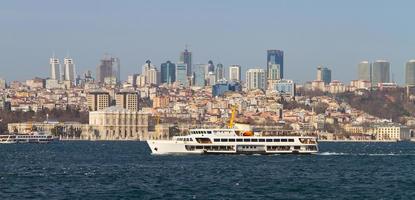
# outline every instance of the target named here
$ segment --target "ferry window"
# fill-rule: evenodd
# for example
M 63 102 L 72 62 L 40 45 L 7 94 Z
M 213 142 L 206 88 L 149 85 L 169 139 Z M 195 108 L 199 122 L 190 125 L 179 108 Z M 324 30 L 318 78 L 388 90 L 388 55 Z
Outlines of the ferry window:
M 216 138 L 215 137 L 214 142 L 220 142 L 220 139 Z
M 227 139 L 221 139 L 221 142 L 227 142 L 229 140 Z
M 280 139 L 274 139 L 274 142 L 280 142 Z
M 234 137 L 233 139 L 229 139 L 229 142 L 235 142 L 235 141 Z
M 281 139 L 281 142 L 287 142 L 287 139 Z
M 211 134 L 213 132 L 211 131 L 207 131 L 207 134 Z
M 294 142 L 294 139 L 290 139 L 287 141 L 291 142 Z
M 189 141 L 193 141 L 193 139 L 191 138 L 189 138 Z
M 257 142 L 259 140 L 257 139 L 252 139 L 252 142 Z
M 237 142 L 242 142 L 244 140 L 240 139 L 236 139 Z
M 295 150 L 299 150 L 300 148 L 300 146 L 294 146 L 294 147 Z
M 265 139 L 259 139 L 259 142 L 265 142 Z
M 250 142 L 250 139 L 244 139 L 244 142 Z
M 266 139 L 266 142 L 272 142 L 274 140 L 270 139 Z

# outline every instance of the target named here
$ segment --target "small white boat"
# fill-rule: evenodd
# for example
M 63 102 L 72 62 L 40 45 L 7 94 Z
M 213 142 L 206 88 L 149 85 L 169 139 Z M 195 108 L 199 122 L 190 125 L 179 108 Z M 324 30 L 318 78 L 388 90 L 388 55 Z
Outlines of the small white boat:
M 45 135 L 37 132 L 33 132 L 30 134 L 16 134 L 0 135 L 0 144 L 4 144 L 23 143 L 49 143 L 58 140 L 58 138 L 51 135 Z

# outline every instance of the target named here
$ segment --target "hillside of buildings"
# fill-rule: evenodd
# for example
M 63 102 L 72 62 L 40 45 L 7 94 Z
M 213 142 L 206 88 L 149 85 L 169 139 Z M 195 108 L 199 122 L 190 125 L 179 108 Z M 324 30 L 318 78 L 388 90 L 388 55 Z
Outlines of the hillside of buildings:
M 381 118 L 391 119 L 395 122 L 404 122 L 405 117 L 415 117 L 415 106 L 414 102 L 410 100 L 410 98 L 406 96 L 405 89 L 399 87 L 398 89 L 386 91 L 373 91 L 349 92 L 335 95 L 337 99 L 344 101 L 354 108 L 361 110 L 371 115 Z

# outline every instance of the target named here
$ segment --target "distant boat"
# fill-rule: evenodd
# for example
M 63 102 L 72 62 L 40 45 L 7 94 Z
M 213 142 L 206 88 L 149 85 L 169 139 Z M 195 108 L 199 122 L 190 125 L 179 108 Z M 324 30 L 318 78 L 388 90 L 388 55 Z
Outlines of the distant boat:
M 48 143 L 59 140 L 58 138 L 51 135 L 47 135 L 36 132 L 32 132 L 29 134 L 14 134 L 0 135 L 0 144 L 5 144 L 24 143 Z

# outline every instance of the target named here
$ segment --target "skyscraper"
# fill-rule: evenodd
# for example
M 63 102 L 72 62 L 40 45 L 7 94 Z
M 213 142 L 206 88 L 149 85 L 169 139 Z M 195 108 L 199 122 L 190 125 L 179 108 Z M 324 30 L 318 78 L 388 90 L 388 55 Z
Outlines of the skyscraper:
M 117 83 L 120 83 L 121 82 L 120 73 L 120 59 L 117 57 L 112 57 L 111 59 L 113 63 L 112 62 L 113 66 L 113 76 L 116 77 Z
M 241 80 L 241 67 L 238 65 L 230 65 L 229 68 L 229 81 L 240 82 Z
M 219 81 L 224 79 L 224 68 L 222 64 L 220 63 L 218 63 L 216 67 L 216 81 Z
M 187 46 L 183 52 L 181 52 L 179 61 L 185 63 L 187 66 L 187 76 L 191 76 L 192 74 L 192 52 L 188 51 Z
M 320 66 L 318 66 L 317 69 L 317 81 L 323 81 L 324 83 L 324 84 L 328 85 L 331 81 L 331 70 L 326 67 Z
M 384 60 L 377 60 L 373 63 L 372 68 L 372 86 L 376 86 L 379 83 L 389 83 L 390 81 L 390 64 L 388 61 Z
M 358 64 L 358 80 L 362 80 L 371 82 L 372 77 L 371 72 L 371 63 L 368 61 L 363 61 Z
M 142 67 L 142 74 L 145 80 L 145 84 L 153 84 L 158 85 L 160 79 L 159 76 L 160 76 L 159 72 L 154 65 L 152 65 L 150 60 L 147 60 L 145 64 Z
M 246 73 L 246 85 L 248 90 L 259 89 L 265 90 L 266 88 L 266 74 L 265 70 L 261 69 L 248 69 Z
M 415 86 L 415 60 L 410 60 L 406 63 L 405 70 L 405 82 L 407 86 Z
M 161 64 L 161 83 L 165 83 L 170 84 L 174 83 L 176 80 L 176 66 L 175 64 L 170 62 L 171 61 L 167 61 L 167 62 Z
M 187 72 L 187 64 L 183 63 L 184 62 L 180 62 L 176 64 L 176 83 L 185 87 L 189 86 Z
M 50 79 L 55 80 L 60 80 L 60 64 L 59 59 L 58 59 L 53 56 L 54 57 L 50 58 Z
M 195 64 L 193 70 L 194 87 L 195 86 L 203 87 L 205 86 L 205 82 L 208 74 L 206 74 L 206 70 L 208 66 L 209 65 L 203 64 Z
M 97 67 L 97 76 L 96 78 L 97 82 L 102 83 L 104 83 L 105 78 L 111 77 L 115 76 L 113 74 L 113 59 L 110 57 L 106 55 L 100 60 L 100 64 Z
M 64 68 L 63 66 L 64 72 L 64 79 L 65 81 L 69 81 L 74 82 L 75 76 L 75 69 L 73 61 L 73 59 L 71 58 L 66 57 L 65 59 L 64 57 Z
M 145 74 L 147 82 L 145 83 L 155 85 L 159 85 L 160 81 L 160 72 L 156 69 L 158 68 L 149 68 L 151 69 L 147 70 L 146 75 Z
M 269 77 L 270 69 L 271 65 L 274 64 L 278 64 L 280 67 L 280 69 L 279 74 L 280 72 L 279 78 L 282 79 L 284 78 L 284 61 L 283 63 L 284 52 L 281 50 L 267 50 L 267 77 Z
M 212 60 L 209 60 L 208 63 L 206 75 L 207 74 L 211 73 L 210 72 L 214 73 L 215 71 L 215 67 Z
M 280 65 L 278 64 L 270 64 L 269 67 L 268 76 L 268 80 L 279 80 L 281 79 L 280 76 L 281 75 L 280 70 L 281 72 L 280 67 Z

